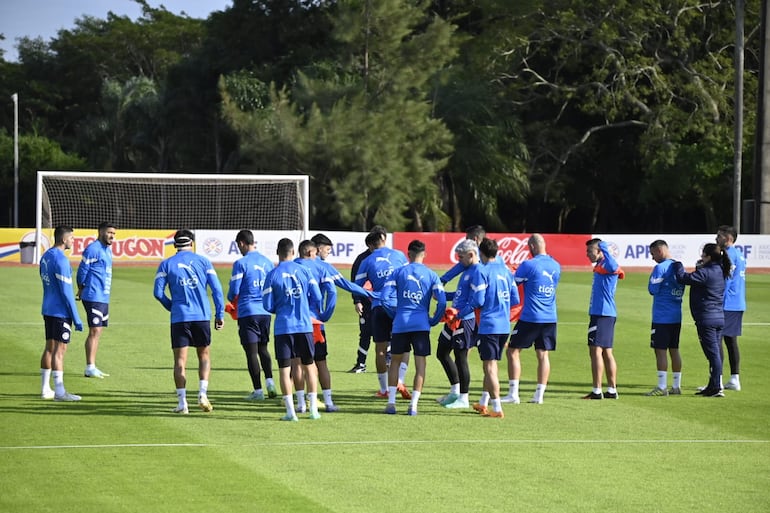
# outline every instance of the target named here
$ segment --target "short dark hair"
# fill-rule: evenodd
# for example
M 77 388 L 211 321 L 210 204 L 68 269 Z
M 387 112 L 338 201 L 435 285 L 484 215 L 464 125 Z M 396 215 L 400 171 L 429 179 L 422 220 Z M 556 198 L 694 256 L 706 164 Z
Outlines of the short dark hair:
M 70 233 L 74 232 L 73 228 L 68 225 L 60 225 L 55 228 L 54 233 L 54 244 L 57 245 L 62 244 L 65 236 Z
M 304 258 L 310 256 L 310 248 L 317 248 L 316 243 L 311 240 L 304 240 L 300 242 L 298 249 L 299 255 Z
M 250 246 L 254 244 L 254 238 L 253 233 L 249 230 L 240 230 L 236 236 L 235 241 L 237 242 L 241 242 L 245 244 Z
M 479 246 L 480 253 L 488 259 L 494 259 L 497 255 L 498 250 L 498 246 L 496 241 L 485 237 L 481 242 Z
M 194 234 L 191 230 L 185 229 L 181 229 L 176 232 L 174 236 L 174 247 L 177 248 L 192 246 L 195 239 Z
M 101 233 L 106 230 L 110 228 L 116 229 L 116 226 L 112 223 L 108 222 L 104 222 L 100 223 L 98 227 L 98 232 Z
M 285 258 L 290 255 L 291 251 L 295 248 L 292 240 L 287 238 L 283 238 L 278 241 L 277 248 L 277 255 L 281 258 Z
M 310 240 L 316 244 L 316 246 L 326 245 L 331 246 L 333 245 L 331 240 L 325 235 L 321 233 L 314 235 Z
M 718 232 L 722 232 L 731 235 L 734 243 L 737 239 L 738 234 L 737 230 L 734 226 L 728 225 L 720 225 L 717 230 Z
M 472 225 L 466 229 L 466 237 L 470 239 L 484 239 L 486 236 L 486 232 L 483 226 L 479 225 Z
M 370 245 L 377 246 L 383 239 L 382 234 L 377 232 L 370 232 L 365 238 L 365 243 L 368 247 Z
M 649 247 L 651 250 L 656 248 L 663 247 L 668 247 L 666 241 L 661 239 L 658 239 L 650 243 Z
M 420 253 L 424 252 L 426 247 L 424 242 L 418 240 L 414 240 L 409 243 L 408 249 L 409 257 L 413 258 Z
M 590 246 L 599 244 L 602 240 L 598 238 L 592 238 L 585 243 L 587 247 Z

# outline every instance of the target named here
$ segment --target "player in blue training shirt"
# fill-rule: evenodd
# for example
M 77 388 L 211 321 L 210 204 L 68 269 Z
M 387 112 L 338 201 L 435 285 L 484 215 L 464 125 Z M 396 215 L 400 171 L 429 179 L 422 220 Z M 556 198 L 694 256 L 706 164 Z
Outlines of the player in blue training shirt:
M 39 271 L 43 287 L 42 313 L 44 320 L 46 344 L 41 357 L 41 379 L 42 383 L 41 398 L 59 401 L 80 401 L 80 396 L 66 392 L 63 381 L 63 369 L 64 359 L 71 336 L 72 324 L 77 331 L 82 331 L 83 327 L 77 311 L 72 283 L 72 270 L 68 259 L 64 252 L 71 249 L 74 241 L 73 230 L 70 226 L 57 226 L 54 231 L 54 246 L 44 253 L 40 262 Z M 49 384 L 51 375 L 54 380 L 54 391 Z
M 617 368 L 613 353 L 614 335 L 614 329 L 617 313 L 615 303 L 615 295 L 618 279 L 624 277 L 623 271 L 609 251 L 607 243 L 597 238 L 586 241 L 586 255 L 590 262 L 594 264 L 592 289 L 589 304 L 589 316 L 588 343 L 591 362 L 593 386 L 592 392 L 586 395 L 583 399 L 617 399 L 616 379 Z M 606 393 L 602 394 L 602 375 L 606 372 L 608 389 Z
M 319 285 L 322 298 L 320 302 L 311 301 L 310 305 L 311 313 L 315 319 L 323 323 L 329 320 L 333 314 L 336 304 L 337 293 L 333 278 L 330 274 L 329 267 L 325 266 L 323 261 L 317 258 L 317 244 L 311 240 L 306 240 L 299 243 L 299 257 L 293 261 L 309 269 Z M 327 361 L 328 352 L 326 334 L 322 323 L 319 328 L 320 336 L 315 336 L 314 359 L 322 392 L 326 412 L 335 412 L 339 410 L 332 400 L 331 377 Z M 304 378 L 300 371 L 292 374 L 295 385 L 297 397 L 297 410 L 303 413 L 306 409 L 305 402 Z
M 511 334 L 508 351 L 513 365 L 512 388 L 508 398 L 502 398 L 503 402 L 519 403 L 519 382 L 521 374 L 520 354 L 522 349 L 529 348 L 534 344 L 538 362 L 536 391 L 529 403 L 542 404 L 550 373 L 549 351 L 556 351 L 557 320 L 556 291 L 560 277 L 561 265 L 546 252 L 546 243 L 542 235 L 535 233 L 528 238 L 528 245 L 532 258 L 521 263 L 514 273 L 515 283 L 523 284 L 524 298 L 520 317 Z
M 466 229 L 466 240 L 472 240 L 478 245 L 486 236 L 486 230 L 480 225 L 474 225 Z M 467 267 L 458 259 L 457 263 L 440 277 L 441 281 L 445 284 L 448 283 L 457 276 L 464 272 Z M 501 258 L 499 262 L 503 262 Z
M 240 342 L 246 356 L 247 366 L 253 389 L 247 400 L 264 400 L 265 395 L 263 391 L 260 372 L 264 372 L 268 396 L 273 399 L 277 394 L 272 372 L 272 360 L 269 350 L 269 339 L 271 323 L 271 314 L 264 309 L 262 301 L 262 290 L 267 273 L 274 268 L 273 263 L 257 250 L 253 234 L 250 230 L 240 230 L 235 240 L 242 257 L 234 262 L 227 295 L 227 300 L 231 303 L 236 302 L 235 312 L 238 324 Z
M 478 245 L 474 240 L 466 239 L 456 246 L 455 250 L 458 260 L 464 269 L 454 293 L 446 292 L 447 300 L 452 300 L 452 308 L 447 310 L 447 318 L 438 339 L 436 354 L 444 369 L 450 384 L 450 392 L 437 400 L 441 405 L 451 409 L 470 407 L 469 396 L 470 374 L 468 362 L 468 351 L 477 344 L 475 313 L 471 310 L 462 318 L 457 318 L 457 312 L 464 309 L 472 292 L 471 285 L 471 278 L 475 273 L 479 263 Z M 454 354 L 454 361 L 450 355 Z
M 415 356 L 415 375 L 410 405 L 406 413 L 411 416 L 417 415 L 417 408 L 425 378 L 426 360 L 430 353 L 430 328 L 439 322 L 445 311 L 446 301 L 444 290 L 437 274 L 423 264 L 425 256 L 425 243 L 414 239 L 408 246 L 409 264 L 395 270 L 385 288 L 394 288 L 397 299 L 397 303 L 393 322 L 391 348 L 392 359 L 389 371 L 388 404 L 385 410 L 386 414 L 395 414 L 396 410 L 395 404 L 398 385 L 398 369 L 393 363 L 400 364 L 404 355 L 414 348 Z M 436 311 L 431 318 L 429 313 L 431 298 L 437 301 Z
M 84 373 L 85 377 L 103 378 L 110 375 L 97 368 L 95 362 L 101 335 L 103 328 L 108 326 L 109 316 L 109 306 L 112 276 L 112 255 L 111 246 L 115 239 L 116 229 L 112 223 L 102 222 L 98 228 L 98 238 L 87 246 L 83 253 L 77 272 L 76 278 L 78 289 L 77 298 L 82 300 L 86 315 L 89 331 L 85 344 L 86 366 Z
M 356 285 L 361 286 L 369 280 L 376 295 L 372 302 L 372 331 L 376 352 L 376 364 L 379 386 L 376 396 L 382 398 L 388 398 L 388 370 L 386 356 L 391 338 L 392 324 L 392 316 L 396 307 L 396 299 L 394 294 L 382 295 L 385 283 L 390 280 L 394 271 L 408 263 L 404 254 L 400 251 L 386 247 L 384 238 L 377 233 L 370 233 L 366 239 L 367 245 L 371 244 L 374 249 L 371 255 L 362 262 L 355 280 Z M 411 396 L 402 382 L 398 389 L 403 398 L 410 400 Z M 399 373 L 403 382 L 405 362 L 399 364 Z
M 735 227 L 724 225 L 718 228 L 716 239 L 717 244 L 727 253 L 733 266 L 725 285 L 724 309 L 725 323 L 722 335 L 727 350 L 731 376 L 724 388 L 730 390 L 741 391 L 740 374 L 740 353 L 738 343 L 738 338 L 742 333 L 742 320 L 746 307 L 746 261 L 743 255 L 735 245 L 738 235 Z
M 195 347 L 199 363 L 199 382 L 198 405 L 205 412 L 210 412 L 213 408 L 207 396 L 210 371 L 211 312 L 207 289 L 210 288 L 215 307 L 215 329 L 220 330 L 224 325 L 224 300 L 223 291 L 215 270 L 209 260 L 193 251 L 194 234 L 189 230 L 183 229 L 176 232 L 174 236 L 174 247 L 178 250 L 175 255 L 162 261 L 158 268 L 154 283 L 154 297 L 170 312 L 171 332 L 171 343 L 174 356 L 174 378 L 178 400 L 178 405 L 174 413 L 188 414 L 188 405 L 186 395 L 186 364 L 189 345 Z M 166 287 L 169 291 L 170 299 L 166 294 Z
M 287 413 L 281 420 L 297 421 L 292 394 L 292 371 L 300 367 L 306 380 L 311 420 L 320 418 L 317 406 L 317 384 L 318 376 L 314 358 L 314 347 L 312 317 L 310 303 L 322 301 L 320 289 L 316 280 L 309 269 L 292 261 L 295 254 L 293 241 L 284 237 L 278 242 L 277 251 L 279 263 L 267 276 L 263 290 L 263 300 L 265 309 L 275 315 L 274 337 L 275 353 L 279 368 L 280 384 Z
M 684 285 L 678 283 L 672 266 L 673 262 L 667 244 L 664 240 L 655 240 L 649 246 L 651 255 L 656 264 L 652 271 L 648 285 L 648 291 L 653 298 L 652 311 L 651 346 L 655 350 L 657 371 L 657 386 L 645 395 L 650 396 L 666 396 L 670 394 L 681 395 L 681 376 L 682 362 L 679 347 L 682 318 L 682 301 L 684 290 Z M 670 353 L 673 381 L 671 389 L 667 389 L 668 359 Z
M 510 331 L 510 307 L 520 302 L 517 287 L 514 281 L 513 275 L 507 267 L 496 259 L 498 250 L 496 241 L 484 238 L 479 247 L 482 264 L 470 278 L 472 291 L 468 304 L 456 314 L 462 318 L 475 309 L 480 309 L 477 332 L 479 341 L 478 348 L 484 371 L 484 391 L 479 403 L 473 405 L 474 409 L 484 416 L 503 418 L 504 416 L 499 395 L 498 362 L 501 358 L 503 349 Z M 492 402 L 492 411 L 487 410 L 490 398 Z

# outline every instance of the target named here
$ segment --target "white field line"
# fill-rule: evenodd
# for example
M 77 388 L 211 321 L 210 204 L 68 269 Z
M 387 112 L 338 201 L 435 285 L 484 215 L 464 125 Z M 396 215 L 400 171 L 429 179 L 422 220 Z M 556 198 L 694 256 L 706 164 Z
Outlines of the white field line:
M 293 442 L 258 442 L 251 444 L 241 444 L 240 447 L 267 447 L 365 445 L 442 444 L 450 443 L 481 444 L 513 444 L 522 445 L 537 444 L 542 445 L 579 444 L 768 444 L 770 440 L 717 440 L 678 439 L 660 440 L 651 439 L 629 440 L 550 440 L 546 439 L 514 440 L 494 440 L 473 439 L 469 440 L 386 440 L 356 441 L 315 441 Z M 87 449 L 163 448 L 218 447 L 228 447 L 228 444 L 184 443 L 175 443 L 143 444 L 135 443 L 133 444 L 102 444 L 68 445 L 22 446 L 0 446 L 0 451 L 39 450 Z

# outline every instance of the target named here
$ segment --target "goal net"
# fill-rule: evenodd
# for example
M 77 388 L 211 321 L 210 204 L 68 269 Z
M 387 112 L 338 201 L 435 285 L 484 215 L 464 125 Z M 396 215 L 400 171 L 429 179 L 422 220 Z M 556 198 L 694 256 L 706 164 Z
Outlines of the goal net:
M 110 221 L 119 227 L 135 229 L 205 229 L 298 230 L 306 234 L 309 229 L 308 196 L 308 177 L 303 175 L 232 175 L 40 171 L 37 175 L 36 238 L 41 241 L 41 230 L 63 224 L 75 227 L 95 227 L 103 221 Z

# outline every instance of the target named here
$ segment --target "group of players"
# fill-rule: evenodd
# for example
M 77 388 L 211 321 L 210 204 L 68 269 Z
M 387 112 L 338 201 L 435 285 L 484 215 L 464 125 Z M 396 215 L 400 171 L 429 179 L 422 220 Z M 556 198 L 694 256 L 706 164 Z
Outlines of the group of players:
M 406 413 L 416 415 L 425 377 L 426 361 L 431 352 L 430 328 L 444 321 L 435 351 L 451 385 L 448 393 L 437 400 L 448 409 L 471 407 L 485 417 L 504 418 L 502 403 L 520 403 L 521 350 L 534 346 L 538 364 L 536 389 L 530 403 L 542 403 L 550 372 L 549 352 L 556 349 L 556 292 L 562 268 L 546 251 L 545 239 L 538 233 L 528 237 L 529 258 L 511 271 L 499 257 L 497 245 L 479 225 L 468 229 L 466 239 L 455 248 L 459 263 L 440 277 L 423 264 L 426 247 L 420 240 L 411 241 L 407 255 L 386 246 L 386 231 L 377 225 L 366 237 L 367 250 L 355 260 L 350 282 L 326 261 L 333 243 L 322 233 L 299 244 L 297 258 L 292 240 L 280 239 L 277 249 L 278 265 L 257 251 L 252 231 L 241 230 L 235 238 L 242 257 L 234 263 L 226 297 L 211 262 L 193 251 L 194 233 L 181 229 L 173 235 L 176 254 L 160 263 L 155 277 L 154 296 L 170 313 L 175 385 L 178 399 L 175 413 L 188 414 L 186 367 L 188 347 L 195 347 L 199 363 L 198 407 L 207 413 L 213 409 L 207 393 L 210 370 L 211 312 L 207 289 L 213 298 L 215 329 L 222 329 L 226 311 L 236 320 L 253 389 L 247 399 L 258 401 L 277 396 L 268 344 L 273 315 L 274 353 L 279 369 L 279 383 L 286 412 L 281 420 L 296 421 L 298 413 L 309 413 L 310 420 L 319 418 L 318 383 L 326 412 L 339 411 L 333 400 L 324 326 L 336 308 L 336 287 L 351 293 L 360 318 L 361 336 L 353 373 L 365 372 L 370 339 L 374 339 L 379 387 L 375 395 L 387 399 L 386 414 L 395 414 L 397 396 L 410 400 Z M 710 383 L 698 390 L 701 395 L 721 398 L 723 388 L 740 390 L 738 343 L 745 304 L 745 260 L 733 245 L 738 235 L 733 227 L 720 226 L 715 244 L 707 244 L 696 270 L 687 274 L 681 264 L 671 259 L 665 241 L 657 240 L 649 246 L 655 262 L 648 288 L 653 300 L 651 345 L 656 353 L 658 384 L 647 396 L 681 394 L 681 357 L 678 350 L 684 284 L 691 285 L 691 309 L 710 368 Z M 86 377 L 101 378 L 108 376 L 96 367 L 95 359 L 102 328 L 108 326 L 112 265 L 111 245 L 117 232 L 111 223 L 101 223 L 97 239 L 87 246 L 76 274 L 77 296 L 73 293 L 71 267 L 64 252 L 73 246 L 73 229 L 62 225 L 54 230 L 54 244 L 40 259 L 46 344 L 41 360 L 42 398 L 76 402 L 80 397 L 65 390 L 63 380 L 63 361 L 73 326 L 82 331 L 75 299 L 82 299 L 90 329 L 86 341 Z M 586 256 L 594 266 L 587 338 L 594 386 L 585 399 L 617 399 L 617 367 L 613 353 L 616 312 L 615 291 L 623 273 L 604 240 L 592 239 L 586 242 Z M 485 375 L 480 402 L 470 405 L 468 350 L 477 348 Z M 497 367 L 505 352 L 510 392 L 501 398 Z M 722 336 L 726 342 L 731 369 L 731 380 L 722 387 Z M 411 392 L 403 385 L 411 352 L 414 356 L 415 376 Z M 444 286 L 460 274 L 457 290 L 445 293 Z M 673 384 L 669 390 L 667 383 L 668 353 L 671 357 Z M 261 373 L 265 375 L 266 393 L 262 386 Z M 607 390 L 601 388 L 606 374 Z M 437 304 L 430 314 L 432 300 Z

